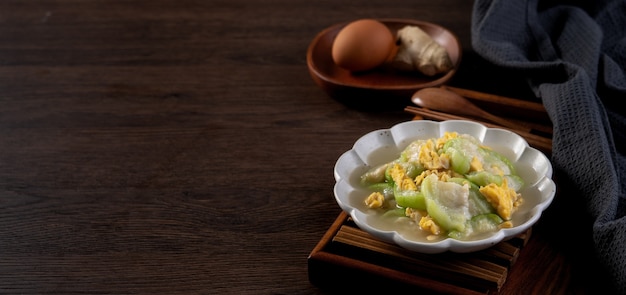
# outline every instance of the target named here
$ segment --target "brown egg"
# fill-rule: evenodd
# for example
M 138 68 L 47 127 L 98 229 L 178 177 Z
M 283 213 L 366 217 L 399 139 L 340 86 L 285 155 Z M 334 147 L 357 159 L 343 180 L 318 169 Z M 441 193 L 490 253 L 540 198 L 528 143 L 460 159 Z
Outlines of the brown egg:
M 370 70 L 382 65 L 391 55 L 395 46 L 395 39 L 388 27 L 381 22 L 373 19 L 360 19 L 350 23 L 340 30 L 335 39 L 332 46 L 332 56 L 333 60 L 338 66 L 353 72 Z

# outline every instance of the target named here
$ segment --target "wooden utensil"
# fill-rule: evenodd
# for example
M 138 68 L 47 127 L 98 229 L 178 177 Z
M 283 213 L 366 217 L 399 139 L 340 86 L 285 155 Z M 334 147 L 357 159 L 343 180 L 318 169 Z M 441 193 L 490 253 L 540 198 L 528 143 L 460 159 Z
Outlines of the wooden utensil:
M 461 96 L 453 92 L 440 88 L 424 88 L 415 92 L 412 98 L 412 102 L 421 107 L 433 110 L 452 114 L 472 116 L 478 118 L 483 118 L 494 123 L 514 129 L 520 130 L 523 125 L 519 123 L 516 123 L 492 114 L 478 107 L 468 100 Z M 524 126 L 525 131 L 529 132 L 531 128 Z

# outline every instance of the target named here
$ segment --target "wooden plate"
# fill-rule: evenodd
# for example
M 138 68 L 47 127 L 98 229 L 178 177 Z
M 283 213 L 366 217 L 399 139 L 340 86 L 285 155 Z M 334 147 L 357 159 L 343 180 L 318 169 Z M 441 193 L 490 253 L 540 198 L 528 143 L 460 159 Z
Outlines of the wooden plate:
M 353 73 L 337 66 L 332 59 L 331 53 L 334 40 L 339 31 L 350 22 L 346 22 L 333 25 L 320 32 L 309 45 L 307 52 L 307 63 L 309 71 L 315 83 L 332 97 L 347 102 L 356 104 L 372 100 L 379 102 L 391 99 L 401 99 L 403 104 L 410 99 L 413 93 L 422 88 L 442 85 L 454 76 L 461 59 L 462 49 L 458 38 L 450 31 L 436 24 L 417 20 L 401 19 L 377 19 L 388 27 L 394 36 L 398 30 L 408 25 L 418 26 L 433 38 L 436 42 L 445 47 L 454 65 L 453 69 L 446 73 L 430 77 L 417 72 L 405 73 L 382 67 L 377 69 L 361 73 Z

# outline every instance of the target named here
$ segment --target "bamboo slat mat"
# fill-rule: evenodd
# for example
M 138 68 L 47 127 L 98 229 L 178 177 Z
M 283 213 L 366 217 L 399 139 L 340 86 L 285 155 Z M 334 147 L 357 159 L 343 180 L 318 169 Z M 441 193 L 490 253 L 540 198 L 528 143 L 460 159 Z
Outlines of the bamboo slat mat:
M 322 287 L 331 285 L 336 286 L 337 280 L 344 284 L 366 284 L 408 286 L 440 293 L 491 294 L 497 293 L 506 280 L 508 271 L 514 264 L 519 254 L 531 235 L 531 230 L 510 240 L 502 242 L 487 249 L 470 253 L 457 253 L 447 252 L 439 254 L 426 254 L 410 251 L 395 245 L 380 241 L 360 229 L 354 224 L 346 213 L 342 212 L 308 257 L 309 275 L 311 282 Z M 350 283 L 350 278 L 360 274 L 360 278 Z

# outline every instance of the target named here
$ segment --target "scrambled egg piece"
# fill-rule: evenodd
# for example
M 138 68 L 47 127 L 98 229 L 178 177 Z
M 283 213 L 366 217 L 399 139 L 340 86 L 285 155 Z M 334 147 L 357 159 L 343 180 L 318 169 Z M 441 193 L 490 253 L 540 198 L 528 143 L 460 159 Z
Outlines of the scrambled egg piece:
M 399 164 L 395 164 L 390 170 L 390 174 L 394 182 L 398 185 L 401 190 L 413 190 L 413 191 L 417 190 L 417 186 L 414 181 L 407 176 L 406 173 L 405 169 L 400 165 Z
M 410 218 L 418 224 L 422 230 L 424 230 L 436 236 L 442 233 L 440 226 L 429 216 L 427 212 L 411 208 L 406 208 L 405 215 Z
M 489 185 L 482 187 L 479 190 L 485 197 L 490 204 L 496 209 L 499 216 L 506 220 L 510 220 L 512 214 L 522 202 L 521 195 L 517 193 L 514 189 L 508 187 L 508 184 L 506 178 L 504 178 L 501 187 L 494 183 L 490 183 Z
M 505 221 L 498 226 L 501 228 L 511 228 L 513 227 L 513 223 L 512 222 L 507 220 L 508 221 Z
M 449 166 L 449 157 L 446 155 L 439 155 L 437 147 L 435 143 L 432 139 L 430 139 L 423 143 L 420 149 L 418 158 L 420 163 L 427 169 L 447 169 Z
M 424 216 L 420 218 L 419 224 L 420 228 L 426 231 L 428 231 L 434 235 L 438 235 L 442 232 L 440 228 L 430 216 Z
M 454 171 L 448 170 L 425 170 L 413 180 L 417 186 L 420 186 L 423 180 L 428 176 L 432 174 L 436 174 L 439 180 L 440 181 L 447 181 L 449 178 L 454 177 L 458 177 L 458 176 Z
M 471 161 L 470 164 L 470 171 L 480 171 L 484 170 L 482 163 L 478 158 L 474 156 Z
M 368 207 L 373 209 L 377 208 L 381 208 L 384 204 L 385 198 L 383 194 L 379 192 L 375 192 L 371 194 L 366 198 L 365 203 Z
M 405 210 L 405 215 L 410 218 L 414 220 L 417 220 L 421 215 L 421 213 L 417 210 L 413 208 L 407 207 Z

